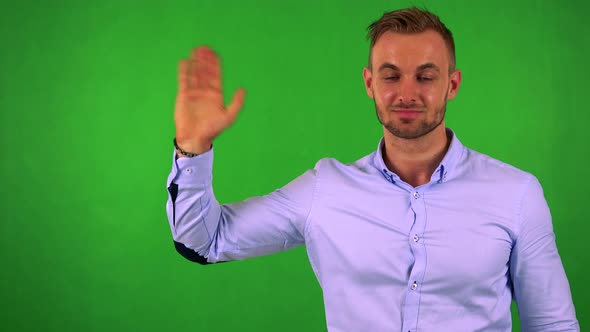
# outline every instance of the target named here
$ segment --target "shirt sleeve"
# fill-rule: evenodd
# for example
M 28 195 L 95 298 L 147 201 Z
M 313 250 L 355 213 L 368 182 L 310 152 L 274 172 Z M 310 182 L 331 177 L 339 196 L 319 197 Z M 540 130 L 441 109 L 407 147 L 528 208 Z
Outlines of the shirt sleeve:
M 216 199 L 212 187 L 213 148 L 207 152 L 192 158 L 175 158 L 167 183 L 169 194 L 166 209 L 176 249 L 187 259 L 203 264 L 242 259 L 265 255 L 285 250 L 304 244 L 304 229 L 311 207 L 316 178 L 316 169 L 309 170 L 285 186 L 267 195 L 250 198 L 242 202 L 220 205 Z
M 568 282 L 556 245 L 550 212 L 543 193 L 542 187 L 536 178 L 532 176 L 525 192 L 520 210 L 520 230 L 511 254 L 510 269 L 516 303 L 518 307 L 522 331 L 579 331 L 579 325 L 577 320 Z

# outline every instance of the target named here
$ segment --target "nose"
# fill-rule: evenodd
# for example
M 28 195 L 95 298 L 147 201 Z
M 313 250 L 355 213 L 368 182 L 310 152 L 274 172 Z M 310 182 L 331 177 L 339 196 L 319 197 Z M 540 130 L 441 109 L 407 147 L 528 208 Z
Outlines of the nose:
M 415 82 L 411 79 L 406 78 L 400 80 L 398 93 L 397 100 L 400 103 L 415 103 L 417 100 L 417 94 L 418 94 L 417 90 L 418 88 Z

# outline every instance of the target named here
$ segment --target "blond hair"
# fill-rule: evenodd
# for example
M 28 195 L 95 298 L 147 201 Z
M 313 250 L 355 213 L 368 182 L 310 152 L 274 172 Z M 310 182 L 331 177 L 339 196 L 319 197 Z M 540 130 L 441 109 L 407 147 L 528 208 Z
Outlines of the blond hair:
M 369 56 L 369 68 L 371 68 L 371 57 L 372 49 L 379 38 L 386 32 L 393 32 L 409 34 L 423 32 L 427 30 L 433 30 L 439 33 L 445 42 L 449 51 L 449 73 L 453 72 L 456 64 L 454 39 L 451 32 L 441 21 L 438 16 L 425 9 L 413 8 L 402 9 L 384 13 L 382 17 L 368 26 L 368 33 L 367 37 L 371 42 Z

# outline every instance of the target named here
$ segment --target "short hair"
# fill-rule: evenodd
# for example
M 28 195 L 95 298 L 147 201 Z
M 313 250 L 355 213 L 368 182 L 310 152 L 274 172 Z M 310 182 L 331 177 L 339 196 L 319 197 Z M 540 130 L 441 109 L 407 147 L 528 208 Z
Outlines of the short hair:
M 442 37 L 449 51 L 449 73 L 453 72 L 456 64 L 455 51 L 455 47 L 453 37 L 451 32 L 443 23 L 438 16 L 425 9 L 420 9 L 415 6 L 410 8 L 402 9 L 384 13 L 382 17 L 368 26 L 368 33 L 367 38 L 371 41 L 369 53 L 369 68 L 371 68 L 371 60 L 372 48 L 380 37 L 386 32 L 393 32 L 409 34 L 420 33 L 429 30 L 433 30 L 439 33 Z

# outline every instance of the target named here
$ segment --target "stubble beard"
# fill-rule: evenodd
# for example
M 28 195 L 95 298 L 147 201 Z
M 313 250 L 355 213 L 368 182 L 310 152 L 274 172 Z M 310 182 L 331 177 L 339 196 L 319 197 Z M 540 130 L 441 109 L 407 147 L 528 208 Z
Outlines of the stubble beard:
M 417 127 L 409 128 L 402 128 L 402 126 L 396 126 L 392 120 L 385 122 L 381 116 L 383 113 L 376 107 L 377 116 L 381 124 L 393 135 L 399 138 L 408 139 L 416 139 L 428 134 L 441 125 L 444 120 L 446 111 L 446 102 L 443 106 L 435 111 L 435 119 L 430 122 L 423 120 L 419 123 Z M 416 119 L 405 119 L 403 118 L 399 120 L 404 124 L 410 124 L 415 121 L 419 121 Z
M 384 121 L 383 116 L 388 110 L 384 111 L 379 109 L 376 103 L 375 99 L 373 99 L 374 102 L 378 120 L 391 134 L 399 138 L 406 139 L 416 139 L 428 134 L 441 125 L 445 118 L 447 101 L 445 101 L 441 108 L 435 110 L 435 117 L 433 121 L 429 122 L 426 120 L 422 120 L 417 127 L 409 128 L 402 128 L 402 126 L 396 126 L 393 120 L 386 122 Z M 419 121 L 417 119 L 401 118 L 402 125 L 408 125 L 415 121 Z

